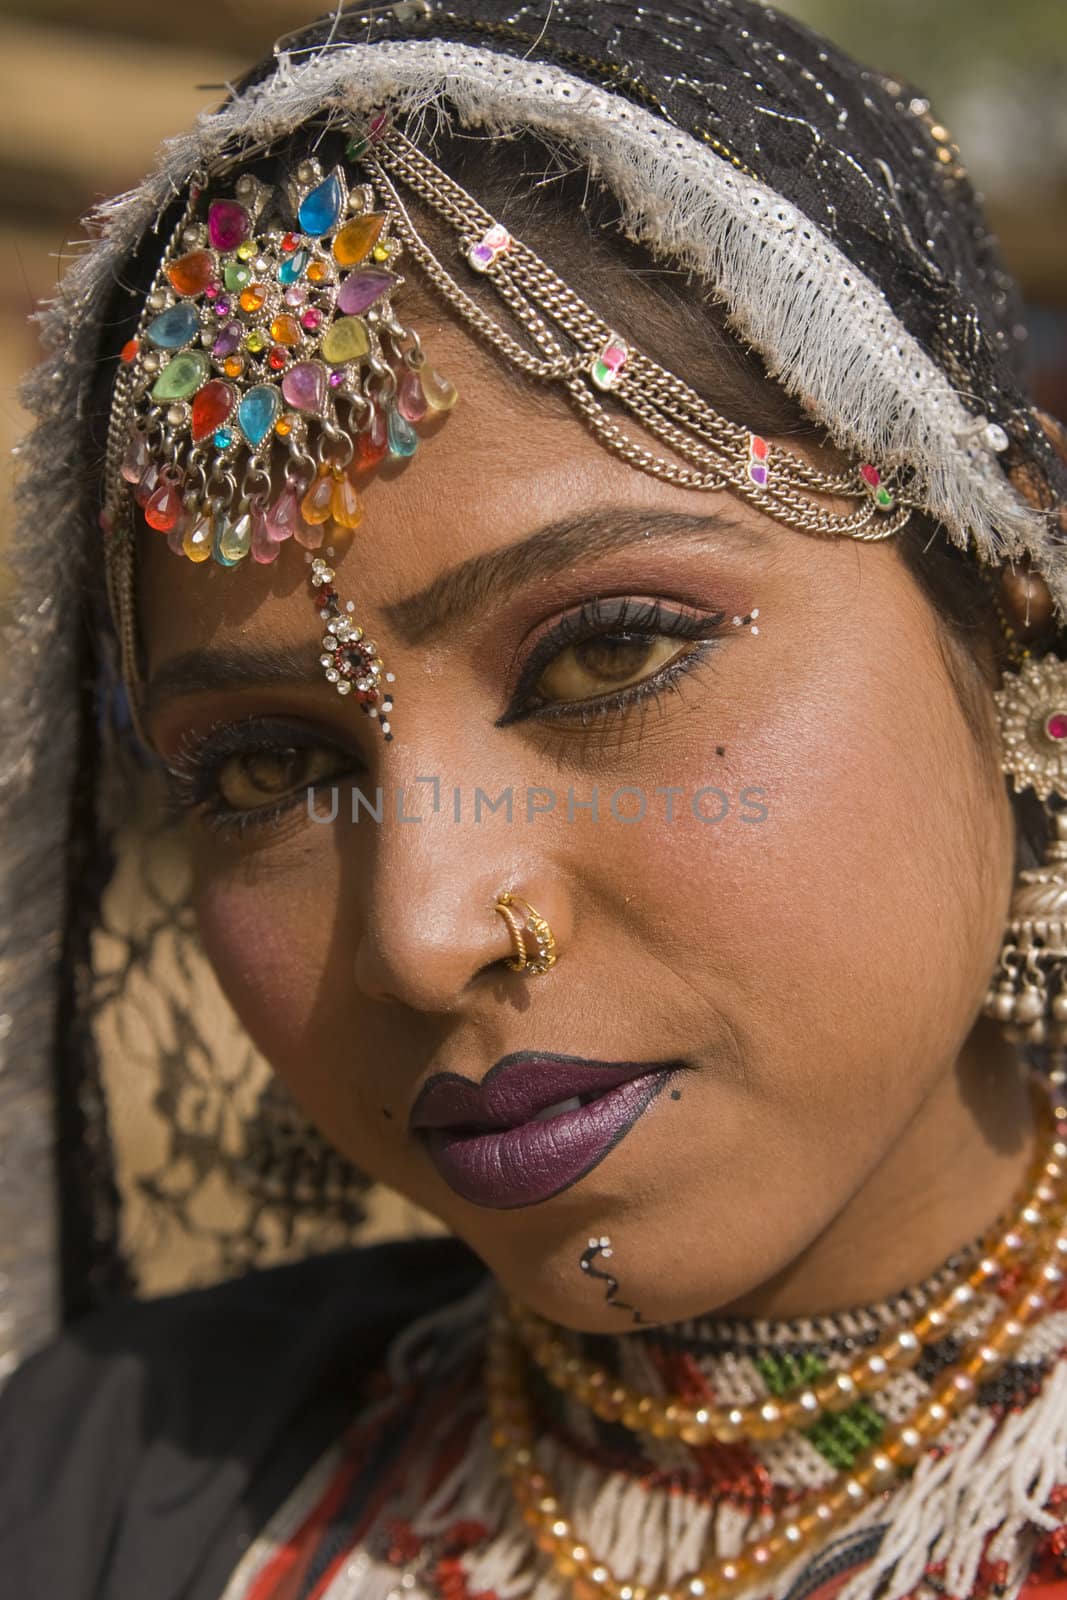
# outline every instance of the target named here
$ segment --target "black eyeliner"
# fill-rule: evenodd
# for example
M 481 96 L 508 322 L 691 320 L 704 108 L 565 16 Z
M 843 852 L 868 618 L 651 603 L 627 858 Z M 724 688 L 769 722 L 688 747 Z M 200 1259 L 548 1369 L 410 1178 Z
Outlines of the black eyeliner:
M 503 727 L 527 718 L 578 720 L 583 707 L 587 718 L 634 703 L 644 695 L 631 692 L 642 689 L 642 685 L 586 701 L 540 707 L 529 703 L 530 694 L 542 670 L 564 647 L 601 636 L 630 635 L 651 640 L 664 636 L 697 641 L 723 622 L 727 612 L 720 610 L 700 615 L 667 609 L 661 601 L 636 601 L 631 597 L 597 597 L 563 616 L 554 629 L 540 637 L 524 664 L 506 710 L 493 726 Z M 653 694 L 676 663 L 668 663 L 655 675 L 644 681 Z

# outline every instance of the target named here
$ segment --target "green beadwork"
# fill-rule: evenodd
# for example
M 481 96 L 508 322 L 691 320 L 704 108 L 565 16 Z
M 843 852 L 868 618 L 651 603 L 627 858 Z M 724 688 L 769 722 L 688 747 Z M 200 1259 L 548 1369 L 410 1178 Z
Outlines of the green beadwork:
M 798 1357 L 782 1352 L 768 1352 L 754 1357 L 754 1363 L 772 1395 L 779 1396 L 793 1389 L 810 1384 L 827 1370 L 825 1359 L 812 1352 L 804 1352 Z
M 879 1441 L 885 1429 L 885 1419 L 868 1401 L 861 1399 L 841 1413 L 826 1413 L 810 1428 L 803 1430 L 804 1434 L 831 1465 L 840 1470 L 849 1470 L 857 1457 Z

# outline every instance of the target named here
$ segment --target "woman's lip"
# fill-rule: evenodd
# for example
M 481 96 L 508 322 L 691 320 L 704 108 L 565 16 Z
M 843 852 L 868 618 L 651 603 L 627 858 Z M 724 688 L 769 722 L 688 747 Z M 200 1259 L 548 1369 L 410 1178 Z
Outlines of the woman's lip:
M 573 1185 L 597 1165 L 627 1134 L 676 1069 L 667 1066 L 623 1081 L 584 1106 L 547 1119 L 479 1133 L 457 1132 L 428 1127 L 423 1135 L 429 1156 L 443 1179 L 461 1198 L 478 1205 L 500 1209 L 520 1207 L 545 1201 Z
M 575 1097 L 598 1097 L 625 1083 L 648 1074 L 681 1068 L 681 1061 L 597 1061 L 586 1058 L 545 1053 L 515 1052 L 498 1060 L 479 1084 L 457 1073 L 439 1073 L 430 1078 L 419 1093 L 409 1115 L 409 1131 L 446 1130 L 460 1132 L 506 1130 L 530 1122 L 541 1110 Z

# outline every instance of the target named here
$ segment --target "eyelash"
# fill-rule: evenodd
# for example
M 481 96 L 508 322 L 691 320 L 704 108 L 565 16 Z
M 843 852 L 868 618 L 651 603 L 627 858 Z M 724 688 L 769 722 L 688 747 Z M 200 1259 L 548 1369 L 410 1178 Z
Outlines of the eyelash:
M 703 661 L 719 640 L 706 638 L 707 631 L 720 625 L 726 614 L 723 610 L 699 615 L 666 610 L 660 602 L 596 597 L 563 617 L 556 627 L 538 641 L 523 667 L 507 711 L 496 722 L 497 728 L 532 718 L 542 722 L 564 721 L 586 725 L 621 720 L 640 703 L 676 689 L 677 680 Z M 230 757 L 276 753 L 280 748 L 337 750 L 338 772 L 320 782 L 337 781 L 361 765 L 355 752 L 320 736 L 311 738 L 306 728 L 277 719 L 259 718 L 237 724 L 217 723 L 202 733 L 187 733 L 174 757 L 164 767 L 167 812 L 173 821 L 194 812 L 218 832 L 242 834 L 280 820 L 306 792 L 305 786 L 259 808 L 231 811 L 221 799 L 214 782 L 218 770 Z M 669 662 L 645 680 L 599 699 L 567 705 L 535 707 L 524 705 L 545 666 L 569 644 L 624 632 L 639 637 L 673 636 L 703 645 Z

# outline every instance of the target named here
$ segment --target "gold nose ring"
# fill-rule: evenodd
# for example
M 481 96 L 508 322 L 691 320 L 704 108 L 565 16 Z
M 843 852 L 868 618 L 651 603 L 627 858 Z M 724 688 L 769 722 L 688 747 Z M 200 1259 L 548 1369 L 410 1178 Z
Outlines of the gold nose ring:
M 497 897 L 494 907 L 504 919 L 510 932 L 514 954 L 506 963 L 511 970 L 524 972 L 528 975 L 537 975 L 548 971 L 557 961 L 556 942 L 547 920 L 523 897 L 504 892 Z M 531 934 L 537 953 L 531 957 L 528 952 L 526 933 Z

